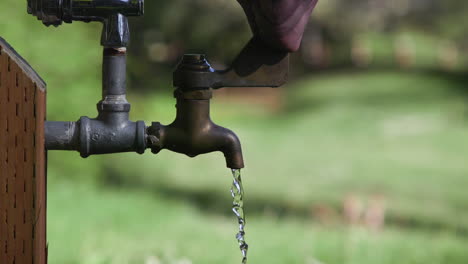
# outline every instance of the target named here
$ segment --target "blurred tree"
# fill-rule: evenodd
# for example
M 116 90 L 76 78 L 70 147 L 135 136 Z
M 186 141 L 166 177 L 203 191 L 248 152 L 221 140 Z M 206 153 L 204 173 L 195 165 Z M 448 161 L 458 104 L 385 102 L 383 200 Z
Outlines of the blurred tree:
M 292 60 L 298 64 L 304 63 L 318 67 L 355 64 L 367 65 L 374 56 L 371 46 L 362 36 L 371 34 L 383 36 L 392 44 L 388 45 L 383 41 L 385 45 L 379 49 L 389 54 L 400 54 L 395 49 L 401 47 L 398 34 L 402 32 L 416 32 L 440 41 L 445 47 L 448 40 L 453 48 L 468 46 L 464 31 L 464 25 L 468 24 L 466 13 L 468 9 L 468 2 L 453 0 L 438 1 L 434 0 L 328 0 L 319 2 L 305 36 L 302 60 Z M 154 0 L 146 2 L 146 16 L 142 19 L 134 19 L 132 25 L 133 34 L 130 63 L 130 79 L 136 87 L 149 88 L 170 86 L 171 71 L 182 53 L 191 52 L 207 53 L 210 60 L 216 64 L 227 64 L 248 40 L 251 34 L 241 8 L 236 0 L 211 0 L 201 1 L 179 0 L 167 1 Z M 300 66 L 296 65 L 297 72 L 301 72 Z M 438 56 L 435 50 L 434 57 Z
M 188 52 L 206 53 L 211 61 L 217 64 L 225 64 L 237 54 L 250 37 L 250 30 L 241 8 L 236 0 L 220 0 L 198 1 L 181 0 L 165 1 L 155 0 L 146 2 L 146 14 L 144 19 L 135 19 L 132 24 L 133 35 L 131 47 L 132 57 L 130 61 L 132 71 L 130 77 L 136 86 L 143 87 L 163 87 L 170 84 L 170 72 L 181 55 Z

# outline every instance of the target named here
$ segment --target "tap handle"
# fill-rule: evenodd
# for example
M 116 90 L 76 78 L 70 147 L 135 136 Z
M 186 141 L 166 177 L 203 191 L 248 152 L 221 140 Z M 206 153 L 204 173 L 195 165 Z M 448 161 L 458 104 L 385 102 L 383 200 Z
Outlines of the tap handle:
M 227 87 L 279 87 L 286 83 L 289 75 L 289 53 L 287 52 L 272 48 L 256 37 L 253 37 L 236 58 L 228 69 L 224 70 L 217 70 L 213 69 L 207 60 L 205 55 L 199 54 L 185 54 L 174 73 L 174 86 L 182 90 L 188 90 L 207 89 L 211 88 L 216 89 Z
M 271 87 L 276 88 L 282 86 L 287 82 L 289 74 L 289 53 L 287 52 L 272 48 L 259 38 L 254 36 L 246 45 L 227 70 L 216 71 L 219 81 L 213 88 L 234 87 Z

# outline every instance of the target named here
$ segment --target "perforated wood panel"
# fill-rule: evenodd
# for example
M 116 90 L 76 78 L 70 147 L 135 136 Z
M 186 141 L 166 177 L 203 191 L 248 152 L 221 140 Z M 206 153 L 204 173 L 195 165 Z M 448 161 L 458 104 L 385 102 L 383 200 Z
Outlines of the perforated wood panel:
M 45 84 L 41 79 L 32 69 L 4 40 L 0 38 L 0 264 L 46 264 L 47 260 L 46 229 L 46 157 L 44 149 L 45 94 Z

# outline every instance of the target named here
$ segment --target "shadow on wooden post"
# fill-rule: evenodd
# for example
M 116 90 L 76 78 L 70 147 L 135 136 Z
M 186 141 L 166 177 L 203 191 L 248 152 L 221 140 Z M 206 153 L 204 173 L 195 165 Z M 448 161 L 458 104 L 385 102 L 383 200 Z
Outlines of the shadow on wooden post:
M 44 145 L 44 127 L 46 104 L 46 86 L 44 82 L 34 71 L 4 40 L 0 38 L 0 264 L 47 264 L 46 225 L 46 155 Z

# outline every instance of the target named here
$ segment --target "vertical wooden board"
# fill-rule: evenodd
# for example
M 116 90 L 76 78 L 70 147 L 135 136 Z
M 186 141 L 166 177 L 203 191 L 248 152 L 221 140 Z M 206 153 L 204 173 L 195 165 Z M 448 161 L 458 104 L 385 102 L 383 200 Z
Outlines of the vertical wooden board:
M 32 69 L 4 40 L 0 38 L 0 178 L 0 264 L 16 264 L 23 263 L 46 264 L 47 260 L 46 237 L 46 157 L 44 145 L 45 100 L 46 96 L 44 82 Z
M 6 178 L 3 173 L 6 171 L 6 152 L 4 148 L 6 144 L 6 137 L 2 136 L 6 133 L 0 132 L 0 195 L 1 198 L 0 201 L 0 262 L 6 258 L 6 252 L 5 247 L 7 246 L 6 242 L 7 230 L 7 213 L 3 210 L 7 208 L 6 199 L 2 198 L 6 196 Z M 0 48 L 0 113 L 6 113 L 6 96 L 7 96 L 4 79 L 6 78 L 5 70 L 4 67 L 5 63 L 3 62 L 5 57 L 3 50 L 1 45 Z M 0 114 L 0 131 L 6 131 L 6 115 Z
M 14 83 L 15 73 L 13 70 L 13 66 L 14 62 L 9 55 L 7 58 L 7 72 L 6 85 L 8 90 L 7 99 L 7 109 L 6 113 L 8 122 L 7 143 L 7 169 L 8 191 L 8 213 L 7 217 L 8 223 L 8 240 L 7 244 L 8 248 L 7 259 L 8 263 L 16 263 L 19 259 L 18 251 L 16 245 L 17 245 L 16 234 L 18 224 L 16 220 L 17 213 L 16 200 L 17 195 L 16 190 L 16 180 L 17 176 L 16 167 L 16 143 L 18 135 L 17 134 L 15 107 L 15 93 L 16 91 Z
M 25 110 L 27 105 L 23 102 L 24 94 L 23 84 L 26 75 L 20 74 L 21 70 L 16 64 L 17 70 L 15 84 L 16 90 L 15 97 L 17 121 L 17 135 L 18 137 L 16 145 L 17 150 L 16 153 L 16 172 L 17 174 L 15 187 L 17 195 L 16 198 L 16 206 L 17 210 L 16 221 L 21 228 L 21 232 L 16 232 L 16 249 L 21 252 L 20 257 L 21 263 L 28 263 L 27 260 L 29 255 L 25 254 L 25 246 L 27 238 L 26 232 L 27 228 L 23 220 L 24 213 L 26 210 L 26 206 L 28 202 L 26 199 L 27 196 L 25 192 L 25 185 L 27 177 L 26 171 L 28 166 L 23 165 L 29 163 L 25 157 L 27 151 L 27 141 L 28 135 L 24 130 L 24 121 L 28 119 Z
M 45 90 L 36 89 L 35 98 L 36 127 L 35 136 L 35 145 L 34 147 L 36 151 L 35 162 L 35 173 L 34 177 L 35 187 L 35 195 L 34 200 L 36 204 L 34 206 L 36 215 L 35 218 L 36 221 L 35 226 L 35 232 L 34 236 L 37 238 L 34 244 L 34 250 L 37 254 L 34 255 L 34 263 L 47 263 L 46 227 L 47 194 L 46 161 L 44 126 L 46 117 L 46 94 Z
M 22 245 L 23 249 L 23 252 L 32 252 L 32 244 L 27 242 L 29 236 L 32 236 L 32 209 L 33 195 L 31 179 L 28 179 L 27 175 L 33 175 L 33 166 L 25 166 L 24 176 L 25 175 L 23 187 L 24 199 L 24 209 L 22 218 L 23 224 L 25 229 L 23 234 L 24 244 Z M 24 116 L 33 116 L 34 110 L 34 105 L 28 103 L 27 98 L 28 95 L 33 94 L 31 89 L 32 83 L 30 79 L 23 77 L 21 84 L 23 89 L 24 99 Z M 24 119 L 23 130 L 26 135 L 32 133 L 30 128 L 32 119 Z M 27 163 L 33 161 L 34 153 L 25 148 L 24 157 L 24 162 Z M 24 136 L 25 146 L 33 146 L 33 137 Z M 25 263 L 32 263 L 32 256 L 25 254 Z
M 24 194 L 24 168 L 26 164 L 23 159 L 24 155 L 23 153 L 26 146 L 24 144 L 24 139 L 27 135 L 23 134 L 23 120 L 29 117 L 24 116 L 22 111 L 23 105 L 21 101 L 22 95 L 22 89 L 20 89 L 20 81 L 22 74 L 21 68 L 15 63 L 11 65 L 13 74 L 12 85 L 14 88 L 13 97 L 12 97 L 14 112 L 13 120 L 14 125 L 15 140 L 14 147 L 15 145 L 14 168 L 15 174 L 14 193 L 15 191 L 14 200 L 14 206 L 13 235 L 15 242 L 14 247 L 16 251 L 15 254 L 15 263 L 24 263 L 25 255 L 23 251 L 24 235 L 24 225 L 22 220 L 22 216 L 24 211 L 24 204 L 23 200 Z
M 12 92 L 14 92 L 14 88 L 12 86 L 11 57 L 5 52 L 4 66 L 6 77 L 3 81 L 7 90 L 7 96 L 6 98 L 7 102 L 6 113 L 5 111 L 7 121 L 6 138 L 6 160 L 7 166 L 6 173 L 6 190 L 7 196 L 6 201 L 7 211 L 6 218 L 7 224 L 6 245 L 5 249 L 6 257 L 6 263 L 11 263 L 15 262 L 14 253 L 15 255 L 15 240 L 13 236 L 14 222 L 15 213 L 14 205 L 15 189 L 13 188 L 15 183 L 16 174 L 14 170 L 14 161 L 15 151 L 14 142 L 15 134 L 13 120 L 14 113 L 12 107 Z

